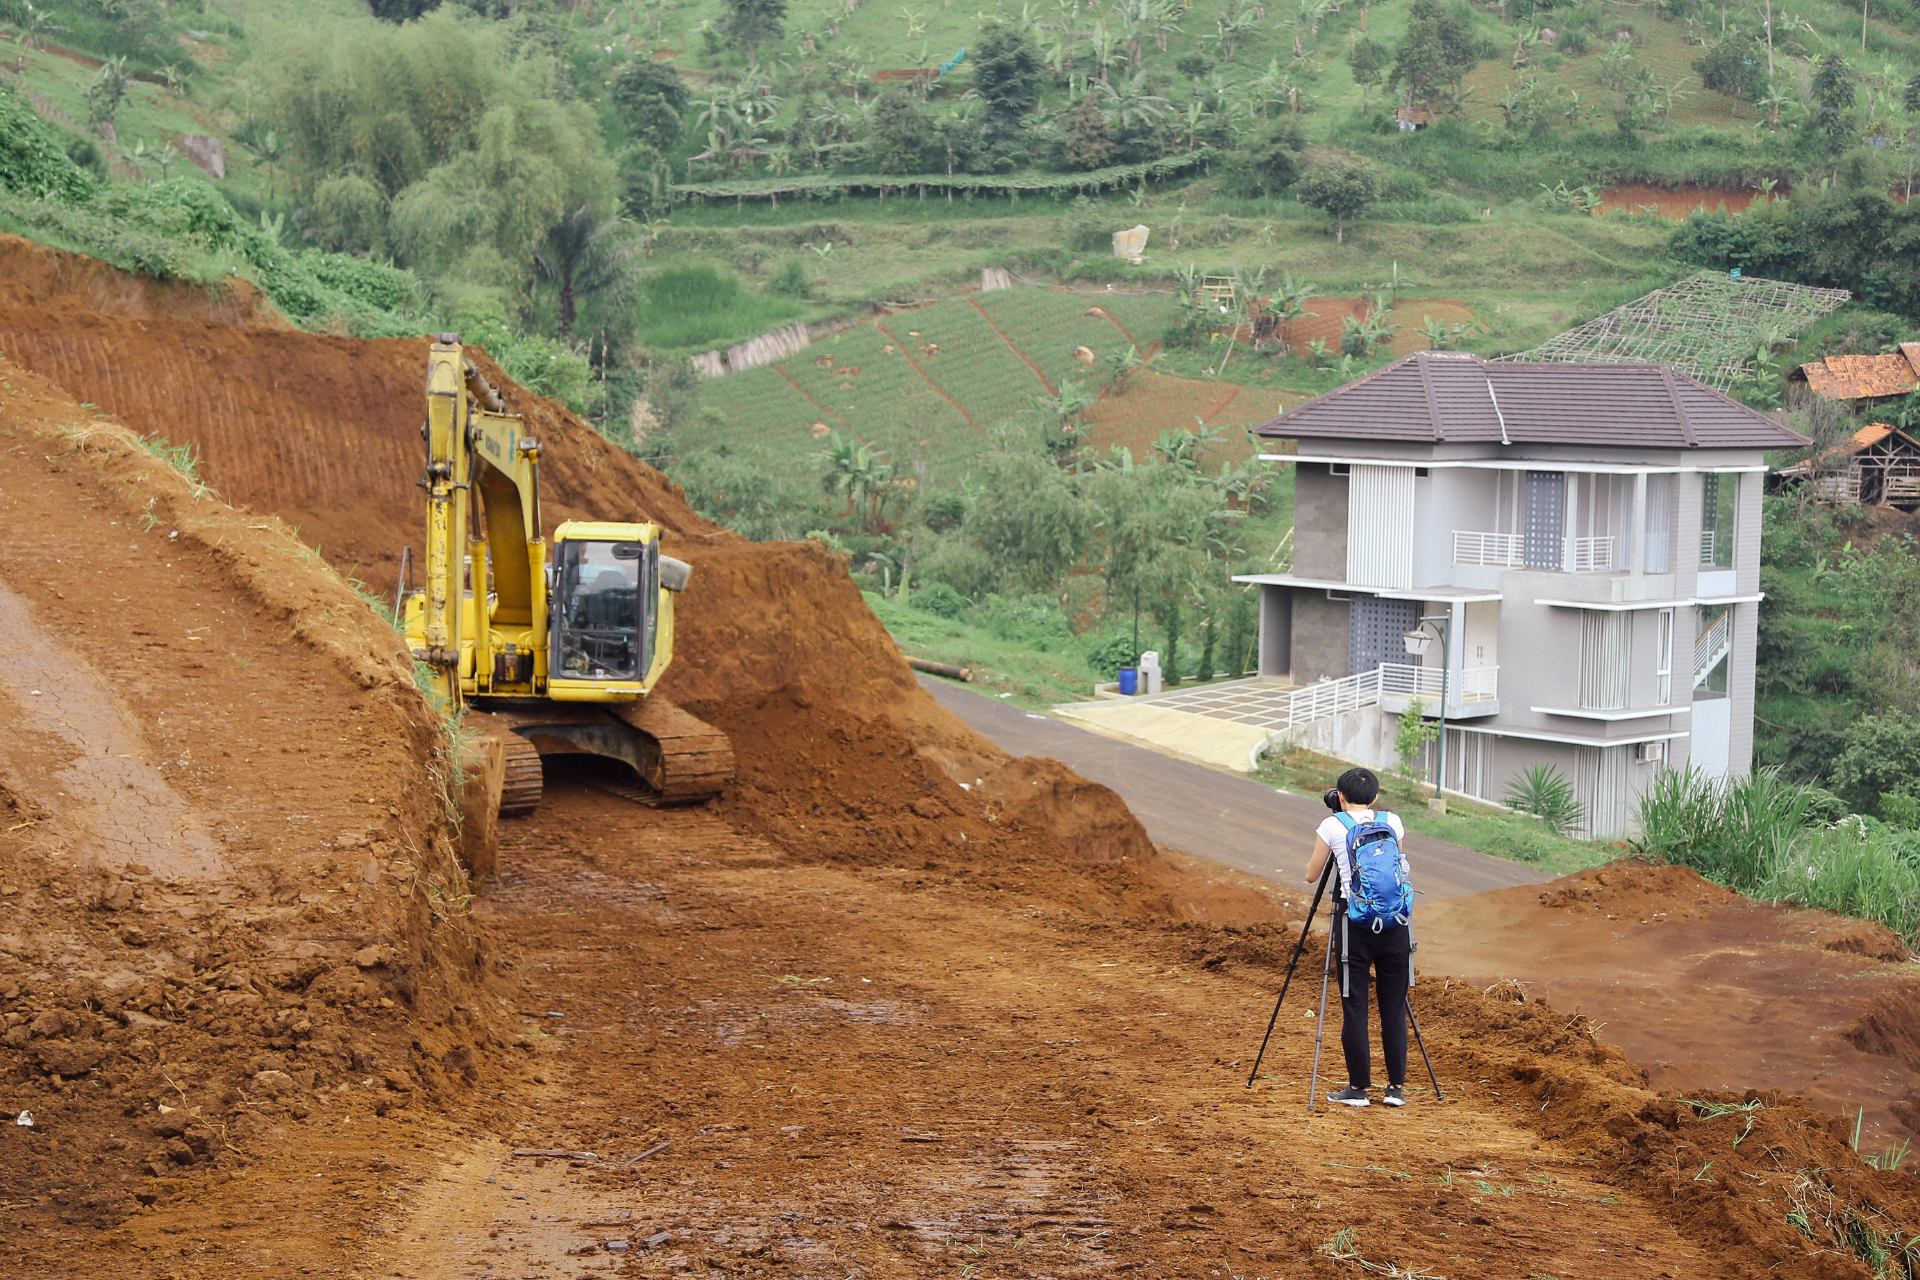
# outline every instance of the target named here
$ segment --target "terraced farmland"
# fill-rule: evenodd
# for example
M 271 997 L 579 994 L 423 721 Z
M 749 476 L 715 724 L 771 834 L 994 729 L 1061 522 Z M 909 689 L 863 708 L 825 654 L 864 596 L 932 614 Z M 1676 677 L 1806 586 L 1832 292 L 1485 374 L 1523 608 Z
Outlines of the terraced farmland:
M 1055 393 L 1065 377 L 1090 384 L 1110 376 L 1104 360 L 1131 345 L 1148 352 L 1177 312 L 1172 295 L 1093 295 L 1024 288 L 989 292 L 910 309 L 845 330 L 782 362 L 706 382 L 701 419 L 678 432 L 683 449 L 746 442 L 765 449 L 775 461 L 802 465 L 819 447 L 817 425 L 850 432 L 877 449 L 904 474 L 935 484 L 959 481 L 995 427 L 1022 420 L 1036 395 Z M 1228 428 L 1217 456 L 1237 462 L 1253 454 L 1244 430 L 1307 398 L 1301 393 L 1140 372 L 1117 394 L 1106 392 L 1087 414 L 1089 444 L 1098 452 L 1123 444 L 1142 457 L 1164 430 L 1199 425 Z M 1386 347 L 1395 356 L 1425 346 L 1417 327 L 1427 315 L 1448 324 L 1473 318 L 1454 302 L 1402 300 L 1392 315 L 1402 327 Z M 1342 316 L 1366 313 L 1363 299 L 1314 299 L 1310 315 L 1289 328 L 1297 345 L 1319 336 L 1337 344 Z M 1088 368 L 1079 347 L 1094 353 L 1095 367 Z

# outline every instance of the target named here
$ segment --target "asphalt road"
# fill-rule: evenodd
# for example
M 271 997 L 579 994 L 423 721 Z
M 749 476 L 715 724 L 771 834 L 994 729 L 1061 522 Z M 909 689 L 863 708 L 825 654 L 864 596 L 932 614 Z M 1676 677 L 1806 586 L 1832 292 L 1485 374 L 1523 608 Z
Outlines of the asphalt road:
M 1269 880 L 1297 887 L 1312 846 L 1314 828 L 1328 813 L 1319 801 L 1277 792 L 1254 781 L 1129 744 L 981 695 L 952 682 L 921 674 L 920 682 L 941 704 L 1010 754 L 1052 757 L 1121 794 L 1155 841 Z M 1550 880 L 1536 870 L 1417 834 L 1405 842 L 1416 889 L 1426 898 L 1450 898 Z

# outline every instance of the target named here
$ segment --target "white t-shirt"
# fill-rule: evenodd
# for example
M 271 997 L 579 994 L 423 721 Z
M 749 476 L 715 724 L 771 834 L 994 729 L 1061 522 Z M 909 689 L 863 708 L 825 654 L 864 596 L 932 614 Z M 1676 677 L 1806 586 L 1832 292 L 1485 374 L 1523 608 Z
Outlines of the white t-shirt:
M 1352 869 L 1347 848 L 1349 831 L 1338 815 L 1330 814 L 1316 829 L 1316 834 L 1327 843 L 1339 868 L 1341 893 L 1343 897 L 1350 897 Z M 1382 820 L 1391 828 L 1400 842 L 1404 853 L 1405 835 L 1403 824 L 1397 816 L 1388 811 Z M 1347 816 L 1359 825 L 1375 820 L 1376 815 L 1372 809 L 1348 811 Z

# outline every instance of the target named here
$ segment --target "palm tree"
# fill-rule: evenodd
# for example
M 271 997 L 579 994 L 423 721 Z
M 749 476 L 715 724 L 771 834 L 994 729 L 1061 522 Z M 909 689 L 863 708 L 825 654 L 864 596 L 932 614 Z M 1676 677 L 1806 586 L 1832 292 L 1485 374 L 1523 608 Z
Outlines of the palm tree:
M 17 42 L 24 48 L 43 49 L 45 35 L 68 32 L 68 28 L 53 24 L 51 12 L 33 4 L 31 0 L 21 0 L 23 17 L 20 21 L 21 31 Z
M 533 255 L 541 272 L 558 284 L 557 322 L 561 337 L 571 337 L 581 296 L 617 293 L 633 283 L 632 246 L 623 235 L 618 219 L 600 220 L 589 206 L 583 204 L 550 229 Z
M 814 455 L 824 466 L 821 482 L 823 491 L 830 497 L 846 497 L 848 518 L 863 511 L 862 522 L 871 532 L 879 525 L 887 489 L 892 479 L 893 467 L 857 438 L 843 437 L 837 431 L 829 436 L 826 449 Z
M 1157 124 L 1166 117 L 1171 107 L 1169 100 L 1149 92 L 1146 72 L 1142 71 L 1120 82 L 1118 88 L 1103 79 L 1095 87 L 1109 102 L 1121 129 L 1149 128 Z

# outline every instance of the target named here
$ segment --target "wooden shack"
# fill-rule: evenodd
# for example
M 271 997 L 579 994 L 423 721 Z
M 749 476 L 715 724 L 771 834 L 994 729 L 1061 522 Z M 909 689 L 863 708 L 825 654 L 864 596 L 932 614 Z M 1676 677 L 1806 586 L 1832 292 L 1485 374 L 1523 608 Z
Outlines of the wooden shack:
M 1809 458 L 1776 473 L 1777 483 L 1786 488 L 1811 483 L 1817 496 L 1829 502 L 1892 506 L 1908 512 L 1920 507 L 1920 440 L 1888 424 L 1873 424 L 1862 428 L 1844 445 L 1831 451 L 1818 461 Z

